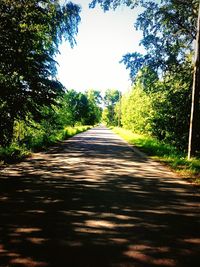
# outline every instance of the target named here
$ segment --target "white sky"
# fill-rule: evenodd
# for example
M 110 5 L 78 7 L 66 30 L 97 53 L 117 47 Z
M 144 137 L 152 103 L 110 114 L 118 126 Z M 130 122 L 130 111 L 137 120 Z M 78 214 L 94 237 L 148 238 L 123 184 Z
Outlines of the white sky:
M 55 57 L 59 64 L 58 69 L 58 77 L 59 79 L 67 89 L 74 89 L 78 91 L 83 91 L 87 89 L 97 89 L 103 91 L 109 88 L 125 91 L 130 87 L 129 71 L 125 69 L 125 65 L 119 62 L 125 53 L 137 51 L 142 53 L 144 51 L 142 47 L 139 46 L 139 41 L 142 37 L 142 33 L 135 30 L 134 27 L 134 23 L 138 12 L 127 7 L 121 7 L 114 11 L 109 11 L 105 13 L 98 7 L 94 9 L 89 9 L 88 4 L 91 0 L 73 0 L 72 2 L 82 5 L 81 22 L 79 26 L 79 32 L 77 38 L 77 45 L 71 50 L 69 43 L 63 43 L 60 47 L 61 54 Z

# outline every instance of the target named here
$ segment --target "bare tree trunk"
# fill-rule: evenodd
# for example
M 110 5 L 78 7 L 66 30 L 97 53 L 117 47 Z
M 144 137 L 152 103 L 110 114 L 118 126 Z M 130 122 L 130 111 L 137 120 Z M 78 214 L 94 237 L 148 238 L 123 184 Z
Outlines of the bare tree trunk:
M 189 160 L 192 156 L 196 156 L 199 151 L 200 153 L 200 65 L 199 67 L 200 61 L 199 62 L 200 56 L 200 6 L 199 4 L 199 9 L 197 27 L 196 47 L 195 51 L 194 74 L 193 79 L 192 100 L 191 110 L 190 127 L 189 135 L 188 154 L 188 158 Z

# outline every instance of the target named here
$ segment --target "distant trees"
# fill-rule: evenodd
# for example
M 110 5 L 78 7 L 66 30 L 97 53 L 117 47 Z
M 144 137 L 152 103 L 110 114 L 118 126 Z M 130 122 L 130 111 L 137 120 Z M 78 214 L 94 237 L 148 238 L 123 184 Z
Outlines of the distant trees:
M 119 100 L 120 96 L 120 92 L 118 90 L 114 89 L 107 89 L 105 92 L 104 98 L 104 102 L 105 108 L 102 115 L 102 119 L 106 124 L 111 125 L 117 125 L 118 118 L 115 111 L 116 105 Z
M 13 129 L 15 121 L 21 119 L 25 120 L 30 116 L 37 120 L 41 117 L 41 106 L 49 106 L 56 103 L 55 100 L 59 94 L 63 92 L 63 86 L 56 78 L 56 63 L 53 57 L 58 51 L 58 46 L 63 38 L 68 40 L 72 46 L 76 40 L 74 38 L 77 33 L 78 29 L 80 7 L 71 3 L 63 5 L 57 0 L 1 0 L 0 3 L 0 93 L 0 144 L 5 146 L 11 142 L 13 134 Z
M 59 113 L 59 121 L 61 121 L 63 126 L 66 125 L 74 126 L 75 124 L 88 125 L 94 125 L 100 121 L 101 117 L 101 107 L 100 109 L 101 99 L 100 93 L 99 91 L 90 89 L 84 93 L 80 92 L 78 92 L 72 89 L 73 90 L 68 90 L 63 96 L 61 99 L 61 105 Z
M 83 93 L 76 91 L 72 89 L 67 91 L 56 99 L 57 103 L 52 105 L 49 107 L 45 106 L 40 108 L 41 118 L 40 125 L 45 128 L 53 131 L 55 130 L 62 129 L 66 126 L 85 125 L 94 125 L 100 121 L 101 117 L 101 109 L 99 103 L 97 99 L 90 99 L 88 96 L 88 92 Z M 89 90 L 90 94 L 92 95 L 100 92 L 93 90 Z
M 102 107 L 101 109 L 102 99 L 101 92 L 97 90 L 90 89 L 86 91 L 86 96 L 88 100 L 88 113 L 86 114 L 87 118 L 88 119 L 84 122 L 88 125 L 94 125 L 100 122 L 102 114 Z

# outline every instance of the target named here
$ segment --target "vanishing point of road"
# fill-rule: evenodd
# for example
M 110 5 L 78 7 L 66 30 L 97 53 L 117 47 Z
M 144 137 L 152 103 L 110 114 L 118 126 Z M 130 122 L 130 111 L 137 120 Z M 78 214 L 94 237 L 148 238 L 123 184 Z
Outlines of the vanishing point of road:
M 193 186 L 185 182 L 160 164 L 138 154 L 120 138 L 109 130 L 102 127 L 97 127 L 60 143 L 44 152 L 36 153 L 30 158 L 21 163 L 9 166 L 1 171 L 0 184 L 0 267 L 127 267 L 195 267 L 200 266 L 200 196 Z

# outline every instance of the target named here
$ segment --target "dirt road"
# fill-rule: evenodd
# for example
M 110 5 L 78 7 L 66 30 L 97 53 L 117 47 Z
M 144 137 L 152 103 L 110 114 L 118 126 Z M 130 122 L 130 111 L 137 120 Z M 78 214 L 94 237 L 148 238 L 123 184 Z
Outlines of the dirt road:
M 191 185 L 185 183 L 159 164 L 138 156 L 117 136 L 105 128 L 95 128 L 77 136 L 49 149 L 47 153 L 37 153 L 30 159 L 2 170 L 0 181 L 0 267 L 20 266 L 25 267 L 154 267 L 162 266 L 195 267 L 200 266 L 200 197 Z

